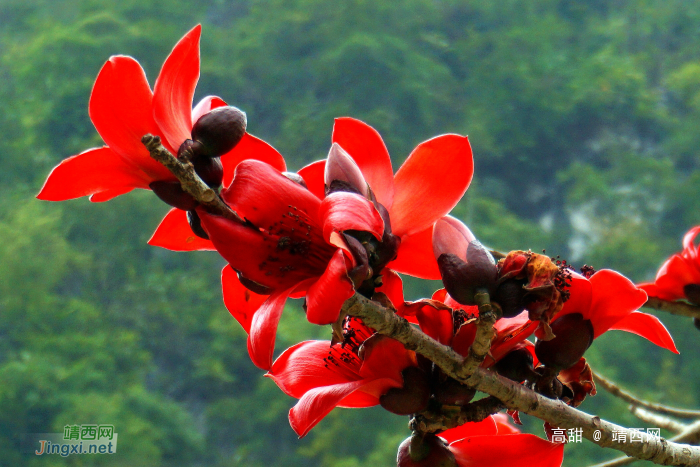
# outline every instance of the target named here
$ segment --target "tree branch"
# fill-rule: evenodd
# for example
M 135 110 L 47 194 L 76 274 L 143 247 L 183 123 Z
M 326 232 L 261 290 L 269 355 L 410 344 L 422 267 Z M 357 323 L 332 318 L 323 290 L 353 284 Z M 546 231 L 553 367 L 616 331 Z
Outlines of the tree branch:
M 193 165 L 189 162 L 183 162 L 169 152 L 161 143 L 160 137 L 147 134 L 142 137 L 141 142 L 148 150 L 152 158 L 164 165 L 180 182 L 182 189 L 189 194 L 202 205 L 206 206 L 208 211 L 234 221 L 243 222 L 241 218 L 225 204 L 216 192 L 202 181 L 195 171 Z
M 684 418 L 700 418 L 700 411 L 696 410 L 684 409 L 671 407 L 656 403 L 649 402 L 641 399 L 624 390 L 608 379 L 596 372 L 593 372 L 594 380 L 597 386 L 603 387 L 606 391 L 630 404 L 634 407 L 643 407 L 647 409 L 659 413 Z
M 692 305 L 684 302 L 663 300 L 655 297 L 648 297 L 647 302 L 642 306 L 649 308 L 667 312 L 672 314 L 694 318 L 700 318 L 700 306 Z
M 688 425 L 681 423 L 676 420 L 670 418 L 637 406 L 630 406 L 631 413 L 642 421 L 649 424 L 653 427 L 661 428 L 674 433 L 680 433 L 687 429 Z
M 581 428 L 585 438 L 602 447 L 608 447 L 622 451 L 627 455 L 665 465 L 692 465 L 700 463 L 700 447 L 681 445 L 659 438 L 652 438 L 646 443 L 626 443 L 612 437 L 614 432 L 624 433 L 627 439 L 638 432 L 611 423 L 568 406 L 561 401 L 549 399 L 523 386 L 479 367 L 470 377 L 465 370 L 462 357 L 450 348 L 439 343 L 426 335 L 403 318 L 362 296 L 356 294 L 345 302 L 344 308 L 349 315 L 358 317 L 367 325 L 380 333 L 391 337 L 403 343 L 406 348 L 416 351 L 431 360 L 450 376 L 478 390 L 486 393 L 502 401 L 508 408 L 521 411 L 547 421 L 554 426 L 562 428 Z
M 488 292 L 484 291 L 478 291 L 475 296 L 479 311 L 479 317 L 476 323 L 476 334 L 467 356 L 464 360 L 464 371 L 466 375 L 471 375 L 483 362 L 491 349 L 491 343 L 495 333 L 494 326 L 497 318 L 496 313 L 492 306 Z

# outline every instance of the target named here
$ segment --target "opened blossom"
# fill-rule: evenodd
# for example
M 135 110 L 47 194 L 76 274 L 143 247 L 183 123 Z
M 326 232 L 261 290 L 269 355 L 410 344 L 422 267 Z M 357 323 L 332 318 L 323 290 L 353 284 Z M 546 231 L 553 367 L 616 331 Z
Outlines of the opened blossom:
M 335 407 L 349 407 L 353 408 L 368 407 L 379 404 L 381 396 L 391 389 L 403 387 L 402 371 L 417 364 L 415 353 L 407 350 L 396 340 L 376 334 L 356 319 L 350 318 L 345 323 L 343 340 L 338 342 L 324 341 L 306 341 L 289 348 L 278 357 L 268 374 L 285 394 L 300 399 L 290 411 L 289 418 L 291 426 L 300 437 L 305 435 Z
M 700 232 L 700 226 L 696 226 L 686 233 L 682 241 L 683 249 L 680 253 L 672 255 L 660 268 L 654 282 L 640 285 L 642 289 L 646 291 L 649 296 L 667 300 L 687 299 L 694 304 L 700 305 L 700 258 L 698 254 L 698 247 L 695 243 L 695 239 Z

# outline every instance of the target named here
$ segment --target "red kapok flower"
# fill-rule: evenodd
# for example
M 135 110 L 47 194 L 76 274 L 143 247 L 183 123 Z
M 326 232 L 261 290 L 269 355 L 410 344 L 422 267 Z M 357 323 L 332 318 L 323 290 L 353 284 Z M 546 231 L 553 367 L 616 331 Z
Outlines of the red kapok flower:
M 439 279 L 439 272 L 432 251 L 432 226 L 436 221 L 450 212 L 467 190 L 473 176 L 473 159 L 468 137 L 453 134 L 441 135 L 419 144 L 394 175 L 389 153 L 379 133 L 366 123 L 350 118 L 337 118 L 334 125 L 332 141 L 346 152 L 359 169 L 362 178 L 372 192 L 378 203 L 386 209 L 392 234 L 399 238 L 400 244 L 395 259 L 385 266 L 390 269 L 425 279 Z M 310 189 L 322 185 L 318 180 L 321 163 L 317 162 L 301 171 Z M 333 169 L 326 173 L 328 183 L 348 172 L 345 165 L 339 169 Z M 351 185 L 359 180 L 354 173 L 345 180 Z M 366 187 L 354 187 L 362 191 Z
M 650 296 L 666 300 L 687 299 L 696 305 L 700 305 L 700 260 L 698 248 L 695 244 L 695 239 L 700 232 L 700 226 L 696 226 L 686 233 L 683 239 L 683 248 L 682 252 L 672 255 L 661 267 L 658 272 L 654 283 L 643 284 L 639 286 Z
M 641 336 L 660 346 L 678 354 L 672 338 L 663 324 L 655 316 L 635 311 L 647 301 L 646 293 L 637 287 L 627 278 L 615 271 L 609 270 L 600 270 L 588 278 L 572 272 L 569 298 L 564 304 L 562 309 L 551 322 L 552 331 L 558 336 L 550 340 L 537 342 L 537 356 L 542 363 L 563 369 L 568 368 L 577 362 L 594 339 L 610 329 L 627 331 Z
M 317 341 L 306 341 L 289 348 L 278 357 L 267 375 L 287 394 L 300 400 L 289 412 L 290 425 L 301 438 L 335 407 L 369 407 L 379 404 L 379 397 L 392 388 L 398 388 L 403 385 L 402 370 L 417 364 L 414 352 L 405 349 L 402 344 L 393 339 L 375 334 L 358 320 L 351 318 L 346 324 L 343 342 Z
M 520 433 L 518 429 L 507 421 L 509 417 L 504 414 L 496 414 L 480 422 L 467 423 L 459 427 L 442 432 L 439 436 L 447 441 L 459 467 L 511 467 L 515 465 L 524 465 L 536 467 L 558 467 L 562 465 L 564 444 L 551 442 L 530 434 Z
M 336 321 L 343 302 L 355 292 L 348 274 L 355 265 L 352 256 L 345 253 L 346 245 L 333 233 L 348 230 L 364 231 L 379 238 L 385 227 L 381 217 L 368 200 L 359 195 L 343 192 L 331 194 L 322 201 L 304 187 L 286 177 L 273 167 L 260 161 L 248 160 L 239 164 L 233 183 L 221 193 L 223 198 L 247 223 L 240 223 L 207 213 L 204 209 L 197 208 L 202 224 L 218 251 L 240 275 L 240 279 L 225 270 L 223 274 L 224 295 L 240 297 L 238 292 L 226 292 L 230 288 L 235 291 L 243 285 L 259 294 L 268 296 L 249 321 L 249 350 L 254 363 L 264 369 L 270 369 L 277 325 L 287 298 L 294 293 L 306 296 L 307 319 L 314 324 L 328 324 Z M 229 299 L 229 310 L 235 316 L 240 313 L 239 306 Z M 241 304 L 241 309 L 248 310 L 248 304 Z
M 151 182 L 177 179 L 163 165 L 151 158 L 148 151 L 141 142 L 141 137 L 148 133 L 161 136 L 163 144 L 174 154 L 182 143 L 189 138 L 193 121 L 211 109 L 226 104 L 217 97 L 206 97 L 192 110 L 192 99 L 199 76 L 199 40 L 202 27 L 198 25 L 186 34 L 176 45 L 164 63 L 152 92 L 142 68 L 136 60 L 127 56 L 112 56 L 100 70 L 93 88 L 89 104 L 90 118 L 107 146 L 91 149 L 62 161 L 50 174 L 38 196 L 41 200 L 60 201 L 89 195 L 93 202 L 105 201 L 137 188 L 148 189 Z

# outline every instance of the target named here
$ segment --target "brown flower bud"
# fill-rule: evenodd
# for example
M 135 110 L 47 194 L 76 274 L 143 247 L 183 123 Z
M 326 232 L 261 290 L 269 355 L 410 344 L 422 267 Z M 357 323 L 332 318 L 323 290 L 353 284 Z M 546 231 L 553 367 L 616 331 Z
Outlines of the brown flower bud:
M 434 391 L 435 400 L 440 403 L 446 405 L 452 405 L 461 406 L 465 405 L 471 401 L 476 393 L 476 390 L 469 387 L 452 378 L 445 379 L 445 381 L 438 383 Z
M 403 387 L 399 388 L 392 388 L 380 397 L 380 405 L 387 410 L 398 415 L 408 415 L 426 410 L 431 392 L 427 374 L 421 368 L 410 366 L 405 369 L 401 372 L 404 382 Z
M 176 181 L 154 181 L 149 184 L 150 189 L 162 200 L 169 205 L 179 209 L 188 211 L 195 209 L 198 203 L 192 196 L 183 190 L 179 181 L 175 180 Z
M 219 158 L 200 157 L 195 159 L 192 161 L 195 171 L 206 184 L 210 187 L 216 189 L 221 185 L 224 173 L 223 166 Z
M 246 114 L 237 108 L 230 106 L 226 106 L 213 109 L 199 118 L 192 128 L 192 139 L 201 143 L 203 147 L 201 155 L 212 157 L 218 157 L 228 152 L 235 147 L 245 134 L 247 123 Z
M 203 228 L 201 224 L 201 220 L 195 210 L 191 210 L 187 212 L 188 222 L 193 233 L 199 237 L 209 241 L 209 236 Z
M 457 467 L 456 459 L 444 440 L 433 434 L 420 435 L 415 432 L 412 436 L 403 441 L 399 447 L 397 458 L 397 467 Z
M 594 331 L 590 320 L 584 319 L 580 313 L 571 313 L 556 319 L 551 323 L 551 329 L 556 337 L 548 341 L 538 340 L 535 346 L 535 352 L 539 361 L 548 367 L 554 369 L 567 369 L 577 363 L 591 344 L 593 340 Z

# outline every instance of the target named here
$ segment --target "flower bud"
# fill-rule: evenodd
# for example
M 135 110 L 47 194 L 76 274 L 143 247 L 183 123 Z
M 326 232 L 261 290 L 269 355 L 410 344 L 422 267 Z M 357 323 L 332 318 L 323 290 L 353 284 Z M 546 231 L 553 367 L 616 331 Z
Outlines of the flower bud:
M 435 400 L 440 403 L 446 405 L 452 405 L 461 406 L 465 405 L 471 401 L 476 393 L 476 390 L 469 387 L 452 378 L 445 379 L 445 381 L 438 383 L 434 391 Z
M 327 189 L 334 187 L 334 181 L 336 187 L 342 185 L 350 189 L 341 191 L 352 191 L 367 197 L 369 192 L 367 183 L 361 171 L 355 162 L 347 152 L 337 143 L 333 143 L 328 155 L 324 172 L 324 182 Z
M 688 284 L 683 287 L 684 295 L 691 303 L 695 305 L 700 306 L 700 284 Z
M 187 213 L 187 218 L 191 229 L 195 235 L 206 240 L 209 240 L 209 236 L 203 228 L 201 224 L 201 220 L 195 210 L 188 210 Z
M 412 436 L 403 441 L 399 447 L 397 458 L 397 467 L 457 467 L 455 456 L 450 450 L 446 442 L 441 438 L 433 434 L 428 434 L 420 435 L 415 432 Z
M 210 187 L 216 189 L 221 186 L 224 173 L 223 166 L 219 158 L 200 157 L 195 159 L 192 161 L 195 171 L 206 184 Z
M 591 344 L 593 340 L 594 331 L 590 320 L 584 319 L 580 313 L 571 313 L 555 319 L 551 324 L 551 329 L 556 337 L 548 341 L 538 340 L 535 346 L 535 353 L 539 361 L 549 368 L 556 369 L 567 369 L 577 363 Z
M 169 205 L 176 208 L 187 211 L 195 209 L 198 203 L 191 195 L 183 190 L 179 181 L 175 180 L 176 181 L 154 181 L 149 184 L 150 189 L 163 201 Z
M 193 140 L 201 143 L 203 147 L 201 155 L 212 157 L 218 157 L 232 150 L 245 134 L 247 123 L 246 114 L 237 108 L 230 106 L 218 107 L 201 116 L 193 126 L 191 134 Z
M 524 348 L 519 348 L 511 351 L 495 364 L 494 368 L 500 375 L 519 383 L 526 380 L 533 381 L 537 375 L 534 371 L 533 364 L 533 357 L 530 351 Z
M 408 415 L 426 410 L 430 396 L 430 386 L 427 375 L 421 368 L 410 366 L 405 369 L 401 372 L 404 383 L 402 388 L 392 388 L 380 397 L 380 405 L 387 410 L 398 415 Z
M 492 300 L 501 306 L 503 317 L 510 318 L 518 315 L 524 310 L 525 306 L 524 300 L 526 291 L 523 287 L 525 280 L 509 279 L 499 285 L 492 299 Z

